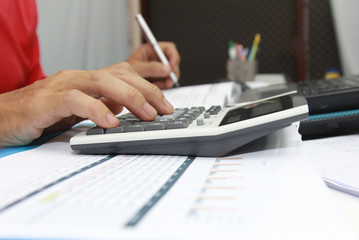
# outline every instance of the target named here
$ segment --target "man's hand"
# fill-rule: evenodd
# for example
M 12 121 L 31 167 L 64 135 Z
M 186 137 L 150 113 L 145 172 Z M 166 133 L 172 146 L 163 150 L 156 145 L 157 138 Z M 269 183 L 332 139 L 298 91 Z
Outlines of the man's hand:
M 124 106 L 139 118 L 146 121 L 153 120 L 157 114 L 168 114 L 173 111 L 173 107 L 164 97 L 159 88 L 138 75 L 128 63 L 124 62 L 103 69 L 90 71 L 81 71 L 69 70 L 61 71 L 49 77 L 26 87 L 0 95 L 0 146 L 24 145 L 39 137 L 46 130 L 64 130 L 83 119 L 87 118 L 93 121 L 98 125 L 105 128 L 117 127 L 119 121 L 114 115 L 120 112 Z
M 144 44 L 131 55 L 127 61 L 129 62 L 136 72 L 144 78 L 150 81 L 156 85 L 161 88 L 170 88 L 174 85 L 169 75 L 172 70 L 179 78 L 180 71 L 179 73 L 180 56 L 174 43 L 170 42 L 158 42 L 159 45 L 168 59 L 170 64 L 169 66 L 162 64 L 159 59 L 151 44 L 148 43 Z

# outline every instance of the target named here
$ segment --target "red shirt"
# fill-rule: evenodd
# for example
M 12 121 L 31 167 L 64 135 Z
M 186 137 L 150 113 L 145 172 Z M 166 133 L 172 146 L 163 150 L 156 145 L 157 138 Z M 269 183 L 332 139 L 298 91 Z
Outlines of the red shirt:
M 23 87 L 45 77 L 45 75 L 39 61 L 39 49 L 38 38 L 36 33 L 37 21 L 37 9 L 35 0 L 0 0 L 0 93 L 2 93 Z

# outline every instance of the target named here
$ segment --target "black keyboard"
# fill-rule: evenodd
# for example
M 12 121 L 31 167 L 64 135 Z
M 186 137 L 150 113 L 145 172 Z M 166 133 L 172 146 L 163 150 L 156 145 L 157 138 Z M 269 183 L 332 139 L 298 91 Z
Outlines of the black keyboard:
M 318 138 L 342 134 L 357 133 L 359 130 L 359 76 L 352 76 L 348 77 L 342 77 L 337 79 L 327 80 L 322 79 L 320 80 L 298 83 L 297 88 L 298 92 L 304 95 L 307 100 L 310 114 L 309 118 L 301 122 L 299 130 L 303 139 L 307 139 Z
M 302 82 L 298 83 L 295 87 L 299 93 L 303 94 L 307 100 L 309 108 L 309 113 L 312 114 L 326 113 L 346 110 L 355 109 L 359 109 L 359 76 L 351 76 L 347 77 L 343 77 L 335 79 L 329 80 L 322 79 L 318 80 L 313 80 L 306 82 Z

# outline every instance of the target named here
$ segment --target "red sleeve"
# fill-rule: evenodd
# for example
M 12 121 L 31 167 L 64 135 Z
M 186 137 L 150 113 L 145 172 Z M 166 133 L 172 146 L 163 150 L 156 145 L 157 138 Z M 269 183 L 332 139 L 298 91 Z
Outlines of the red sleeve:
M 38 38 L 36 30 L 37 26 L 38 18 L 36 5 L 35 0 L 33 2 L 33 4 L 34 26 L 33 26 L 31 34 L 31 39 L 29 39 L 29 46 L 30 50 L 29 55 L 29 66 L 26 85 L 28 85 L 38 80 L 45 78 L 46 76 L 43 71 L 42 67 L 40 63 L 40 50 Z
M 21 0 L 1 0 L 0 3 L 0 80 L 0 93 L 6 92 L 20 88 L 32 83 L 37 80 L 44 78 L 45 76 L 40 63 L 40 58 L 38 38 L 36 33 L 37 21 L 37 10 L 35 0 L 29 0 L 25 1 Z

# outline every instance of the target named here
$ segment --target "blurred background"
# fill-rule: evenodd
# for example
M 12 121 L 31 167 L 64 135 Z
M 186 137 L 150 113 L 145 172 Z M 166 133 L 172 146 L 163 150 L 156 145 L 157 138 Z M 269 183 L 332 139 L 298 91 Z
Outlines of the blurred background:
M 213 82 L 226 77 L 226 62 L 228 58 L 228 41 L 235 41 L 250 47 L 256 33 L 261 33 L 261 41 L 257 58 L 259 63 L 258 73 L 282 73 L 295 82 L 323 78 L 328 68 L 335 68 L 345 75 L 359 74 L 359 33 L 358 29 L 359 17 L 356 12 L 359 7 L 359 0 L 198 0 L 194 1 L 176 0 L 79 0 L 75 1 L 67 0 L 38 0 L 39 24 L 38 32 L 40 40 L 42 64 L 46 73 L 49 75 L 63 69 L 95 69 L 123 61 L 140 45 L 142 38 L 134 17 L 136 13 L 141 12 L 152 30 L 158 41 L 175 41 L 181 55 L 181 85 L 193 85 Z

